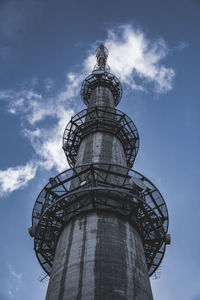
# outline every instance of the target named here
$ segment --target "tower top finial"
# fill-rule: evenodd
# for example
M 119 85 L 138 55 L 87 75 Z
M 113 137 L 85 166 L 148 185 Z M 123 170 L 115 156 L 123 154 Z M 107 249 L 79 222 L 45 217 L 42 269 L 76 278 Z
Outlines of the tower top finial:
M 92 72 L 93 73 L 88 76 L 87 76 L 83 82 L 81 90 L 81 95 L 83 100 L 86 105 L 89 103 L 92 91 L 98 87 L 99 86 L 105 87 L 109 89 L 112 92 L 115 105 L 116 107 L 118 104 L 122 96 L 122 88 L 120 82 L 117 77 L 110 73 L 110 69 L 108 65 L 107 66 L 108 49 L 101 43 L 98 47 L 96 51 L 96 55 L 97 63 L 94 68 Z
M 105 71 L 109 72 L 109 68 L 107 64 L 108 50 L 104 45 L 104 44 L 101 43 L 97 49 L 96 52 L 97 63 L 94 68 L 94 70 L 98 70 Z

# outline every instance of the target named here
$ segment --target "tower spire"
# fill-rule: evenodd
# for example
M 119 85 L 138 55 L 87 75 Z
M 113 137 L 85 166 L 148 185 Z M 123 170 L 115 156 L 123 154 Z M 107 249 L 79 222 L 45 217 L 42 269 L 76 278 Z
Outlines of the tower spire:
M 96 55 L 97 63 L 95 66 L 94 71 L 97 70 L 105 71 L 109 72 L 109 68 L 107 64 L 108 53 L 108 49 L 103 45 L 105 44 L 100 44 L 96 51 Z
M 107 63 L 108 53 L 108 49 L 103 45 L 105 44 L 100 44 L 96 51 L 96 56 L 97 62 L 92 72 L 89 76 L 87 76 L 83 82 L 81 90 L 81 96 L 85 104 L 88 105 L 91 95 L 92 91 L 97 88 L 95 87 L 101 86 L 109 89 L 111 92 L 113 96 L 115 105 L 116 107 L 118 105 L 121 99 L 122 95 L 122 87 L 118 78 L 110 72 L 110 68 Z

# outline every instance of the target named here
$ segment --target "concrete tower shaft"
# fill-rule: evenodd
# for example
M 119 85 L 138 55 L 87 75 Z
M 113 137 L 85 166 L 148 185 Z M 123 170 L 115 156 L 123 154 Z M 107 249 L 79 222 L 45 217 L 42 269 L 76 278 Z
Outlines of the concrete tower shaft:
M 91 163 L 106 163 L 127 166 L 125 155 L 122 143 L 120 141 L 116 136 L 114 132 L 98 131 L 92 132 L 87 135 L 81 141 L 76 160 L 75 166 Z M 113 116 L 115 113 L 115 106 L 113 96 L 111 91 L 107 87 L 99 86 L 92 91 L 90 100 L 88 104 L 88 112 L 94 111 L 92 110 L 96 108 L 101 108 L 105 111 L 104 115 L 104 119 L 108 119 L 113 120 Z M 97 122 L 95 114 L 94 116 L 94 121 Z M 86 122 L 90 118 L 86 116 Z M 110 113 L 111 110 L 112 116 Z
M 65 227 L 59 238 L 47 293 L 46 300 L 69 300 L 73 299 L 82 300 L 98 300 L 102 299 L 107 300 L 113 299 L 120 300 L 126 300 L 130 299 L 141 300 L 148 300 L 152 299 L 152 295 L 151 291 L 143 246 L 140 236 L 135 228 L 124 218 L 118 214 L 106 211 L 100 211 L 96 212 L 86 212 L 75 218 Z M 76 166 L 81 166 L 90 163 L 104 164 L 107 163 L 117 165 L 126 166 L 126 160 L 123 146 L 119 139 L 113 133 L 101 132 L 97 131 L 89 134 L 81 141 L 77 156 Z M 111 107 L 114 112 L 115 110 L 113 96 L 109 89 L 100 85 L 92 92 L 88 107 L 88 112 L 95 107 L 99 106 L 105 108 L 109 112 Z M 113 178 L 113 185 L 115 182 L 115 178 Z M 73 188 L 75 183 L 72 181 Z
M 111 300 L 153 300 L 149 278 L 156 270 L 162 261 L 168 241 L 168 214 L 166 205 L 162 196 L 155 186 L 143 175 L 131 169 L 139 148 L 139 138 L 137 129 L 131 119 L 125 114 L 115 108 L 121 98 L 122 90 L 119 80 L 108 71 L 107 62 L 108 51 L 102 44 L 97 50 L 97 65 L 83 83 L 81 93 L 84 102 L 88 107 L 74 116 L 65 129 L 63 139 L 63 149 L 71 168 L 50 179 L 37 198 L 33 211 L 32 224 L 30 231 L 31 236 L 34 237 L 34 247 L 38 260 L 45 271 L 50 277 L 47 293 L 46 300 Z

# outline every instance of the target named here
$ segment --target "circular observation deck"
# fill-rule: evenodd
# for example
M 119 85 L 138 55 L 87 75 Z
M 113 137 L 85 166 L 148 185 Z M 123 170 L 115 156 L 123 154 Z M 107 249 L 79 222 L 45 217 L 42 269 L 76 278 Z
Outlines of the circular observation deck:
M 85 104 L 88 105 L 92 92 L 95 88 L 99 86 L 103 86 L 109 88 L 112 92 L 115 105 L 116 106 L 118 105 L 121 99 L 122 95 L 122 87 L 118 78 L 109 72 L 104 71 L 100 70 L 94 70 L 93 73 L 86 77 L 86 78 L 83 82 L 81 89 L 81 96 Z
M 116 136 L 121 142 L 124 149 L 127 165 L 130 169 L 132 167 L 135 159 L 138 152 L 139 146 L 139 137 L 137 129 L 135 125 L 131 119 L 125 114 L 119 110 L 107 107 L 95 107 L 89 110 L 86 109 L 80 112 L 73 117 L 65 129 L 63 137 L 63 149 L 67 158 L 68 162 L 71 167 L 74 167 L 76 160 L 80 144 L 83 138 L 89 134 L 96 132 L 105 132 L 110 133 Z
M 138 231 L 142 239 L 149 275 L 150 276 L 154 273 L 159 266 L 164 256 L 167 241 L 168 219 L 168 211 L 164 199 L 156 187 L 145 177 L 141 174 L 133 170 L 116 165 L 104 164 L 90 164 L 67 170 L 58 175 L 54 178 L 50 178 L 49 182 L 43 189 L 36 200 L 32 216 L 32 230 L 34 238 L 34 248 L 38 259 L 42 267 L 48 275 L 50 274 L 56 249 L 57 242 L 60 234 L 64 228 L 72 218 L 87 212 L 102 211 L 109 211 L 119 215 L 129 221 Z M 136 186 L 133 182 L 137 182 Z

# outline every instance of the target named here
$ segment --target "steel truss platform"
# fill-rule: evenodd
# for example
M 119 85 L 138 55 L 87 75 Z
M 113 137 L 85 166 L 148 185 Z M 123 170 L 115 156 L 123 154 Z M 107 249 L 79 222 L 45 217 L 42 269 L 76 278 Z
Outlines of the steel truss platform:
M 129 221 L 138 231 L 142 239 L 149 275 L 150 276 L 154 273 L 161 263 L 165 251 L 168 226 L 168 213 L 166 205 L 162 196 L 156 187 L 145 177 L 136 171 L 116 165 L 106 164 L 89 164 L 70 169 L 65 171 L 54 178 L 50 178 L 49 182 L 43 189 L 36 200 L 32 217 L 32 233 L 34 237 L 34 248 L 38 259 L 42 267 L 49 276 L 51 271 L 57 243 L 59 235 L 71 219 L 83 213 L 96 212 L 101 211 L 112 212 L 119 215 Z M 140 181 L 146 189 L 140 190 L 136 189 L 132 183 L 132 179 Z
M 108 72 L 104 72 L 98 73 L 94 71 L 93 73 L 86 77 L 86 78 L 83 82 L 81 89 L 81 96 L 85 104 L 88 105 L 91 95 L 92 91 L 98 86 L 102 86 L 106 87 L 110 89 L 113 95 L 115 105 L 116 107 L 119 103 L 121 99 L 122 95 L 122 87 L 117 77 L 112 74 Z
M 132 167 L 135 159 L 138 152 L 139 146 L 139 137 L 137 129 L 135 125 L 131 119 L 125 114 L 119 110 L 107 107 L 95 107 L 91 109 L 86 109 L 80 112 L 73 117 L 65 129 L 63 137 L 63 148 L 69 164 L 72 168 L 75 164 L 78 151 L 79 147 L 82 139 L 89 134 L 96 132 L 105 132 L 110 133 L 114 135 L 120 140 L 122 144 L 124 149 L 127 165 L 130 169 Z

